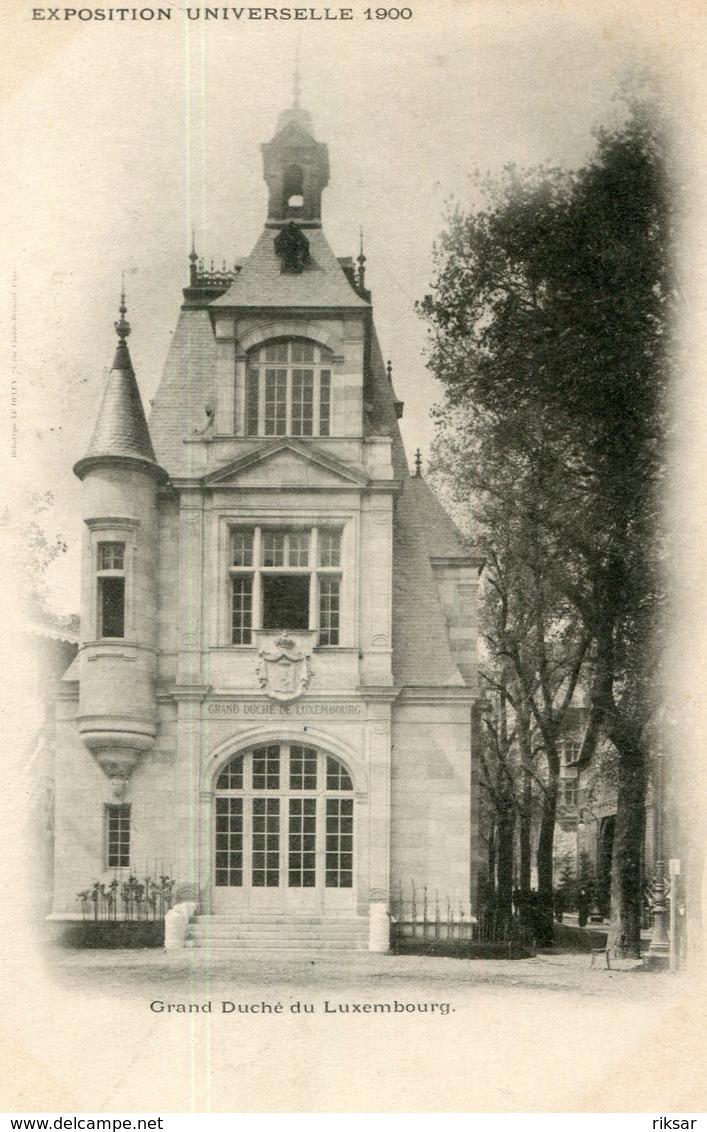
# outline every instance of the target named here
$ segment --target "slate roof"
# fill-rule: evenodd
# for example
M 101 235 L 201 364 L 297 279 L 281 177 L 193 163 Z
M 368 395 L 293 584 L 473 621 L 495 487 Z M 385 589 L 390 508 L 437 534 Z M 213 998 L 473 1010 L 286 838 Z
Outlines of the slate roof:
M 397 686 L 464 686 L 464 681 L 452 657 L 444 614 L 440 604 L 430 558 L 440 553 L 434 532 L 443 534 L 443 545 L 448 548 L 454 539 L 456 554 L 460 556 L 461 536 L 435 495 L 421 479 L 410 476 L 394 404 L 395 394 L 388 376 L 375 331 L 371 359 L 370 412 L 368 416 L 368 430 L 373 433 L 388 430 L 392 438 L 394 474 L 402 480 L 402 491 L 395 503 L 393 527 L 393 679 Z
M 171 476 L 186 476 L 202 473 L 192 467 L 192 459 L 201 459 L 194 446 L 184 444 L 184 439 L 202 430 L 207 423 L 206 407 L 215 403 L 215 377 L 217 370 L 217 346 L 208 310 L 203 309 L 181 310 L 173 337 L 160 384 L 150 413 L 150 432 L 160 464 L 167 469 Z
M 115 356 L 91 439 L 85 456 L 76 466 L 77 475 L 81 473 L 81 466 L 85 461 L 105 456 L 119 456 L 156 464 L 156 460 L 139 391 L 128 348 L 124 341 L 119 341 Z
M 410 486 L 431 557 L 466 560 L 476 555 L 468 546 L 463 536 L 425 479 L 421 476 L 413 475 L 411 479 Z
M 310 263 L 301 274 L 284 274 L 281 270 L 281 259 L 275 254 L 274 241 L 280 229 L 266 227 L 226 293 L 211 303 L 211 307 L 219 309 L 238 307 L 298 307 L 365 308 L 369 304 L 355 292 L 327 241 L 322 230 L 318 228 L 305 228 L 304 233 L 309 241 Z

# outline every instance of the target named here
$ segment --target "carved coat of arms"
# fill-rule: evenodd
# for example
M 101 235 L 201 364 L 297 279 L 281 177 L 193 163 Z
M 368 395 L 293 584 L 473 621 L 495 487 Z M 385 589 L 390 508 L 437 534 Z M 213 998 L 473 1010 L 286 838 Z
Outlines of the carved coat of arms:
M 293 638 L 283 634 L 274 643 L 274 648 L 259 650 L 260 661 L 257 670 L 259 683 L 264 692 L 270 697 L 281 702 L 291 701 L 302 695 L 308 686 L 311 676 L 311 665 L 309 657 L 299 650 Z

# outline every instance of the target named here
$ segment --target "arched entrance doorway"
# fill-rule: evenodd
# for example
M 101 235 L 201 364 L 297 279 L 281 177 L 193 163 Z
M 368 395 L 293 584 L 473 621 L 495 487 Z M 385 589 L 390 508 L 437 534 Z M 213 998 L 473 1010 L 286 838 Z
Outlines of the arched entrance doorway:
M 272 913 L 350 914 L 354 906 L 354 799 L 352 778 L 343 763 L 323 750 L 297 743 L 277 742 L 255 746 L 232 757 L 219 773 L 215 782 L 213 866 L 215 912 Z

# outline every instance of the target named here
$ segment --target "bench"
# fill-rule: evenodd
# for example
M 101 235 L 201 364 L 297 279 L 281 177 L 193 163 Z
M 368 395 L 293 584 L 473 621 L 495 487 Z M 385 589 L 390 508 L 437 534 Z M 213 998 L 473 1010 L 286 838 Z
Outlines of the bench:
M 595 937 L 591 931 L 585 928 L 584 930 L 588 941 L 591 954 L 591 961 L 590 966 L 594 968 L 597 957 L 602 955 L 605 957 L 606 969 L 611 969 L 609 948 L 608 941 L 608 935 L 603 945 L 597 945 L 595 942 Z

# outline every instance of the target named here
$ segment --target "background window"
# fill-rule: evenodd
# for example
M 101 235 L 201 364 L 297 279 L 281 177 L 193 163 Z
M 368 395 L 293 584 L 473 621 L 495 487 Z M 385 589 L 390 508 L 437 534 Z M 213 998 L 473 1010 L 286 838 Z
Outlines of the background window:
M 326 798 L 326 842 L 325 865 L 325 886 L 329 888 L 351 888 L 353 876 L 353 799 L 339 798 Z
M 317 777 L 318 757 L 317 750 L 293 744 L 290 748 L 290 790 L 317 790 Z
M 340 615 L 340 579 L 324 576 L 320 580 L 319 615 L 319 644 L 324 645 L 338 645 L 339 641 Z
M 288 861 L 288 886 L 292 888 L 315 887 L 316 879 L 316 798 L 290 798 L 289 803 Z
M 254 790 L 279 789 L 280 783 L 280 748 L 277 744 L 266 748 L 257 749 L 253 752 L 252 761 L 252 785 Z
M 280 819 L 280 799 L 276 797 L 254 797 L 253 801 L 252 820 L 252 887 L 278 887 L 280 882 L 279 865 Z
M 564 805 L 571 808 L 576 808 L 578 805 L 579 795 L 578 782 L 574 781 L 565 781 L 563 784 L 563 801 Z
M 323 567 L 336 567 L 340 566 L 340 548 L 341 538 L 340 531 L 326 528 L 323 528 L 319 534 L 319 565 Z
M 253 565 L 253 530 L 237 529 L 232 532 L 231 546 L 232 548 L 232 565 L 245 567 Z
M 108 868 L 117 868 L 130 867 L 130 804 L 125 804 L 106 806 L 106 862 Z
M 122 571 L 124 568 L 124 554 L 125 544 L 121 542 L 103 542 L 98 544 L 98 570 L 118 570 Z
M 232 578 L 232 644 L 251 644 L 252 633 L 253 575 L 239 575 Z
M 109 577 L 101 577 L 98 582 L 99 596 L 99 636 L 105 638 L 123 638 L 125 622 L 125 578 Z
M 215 885 L 220 886 L 243 886 L 243 799 L 239 797 L 222 797 L 216 799 L 215 866 Z
M 285 533 L 281 531 L 264 530 L 262 536 L 262 565 L 267 566 L 281 566 L 285 565 Z

